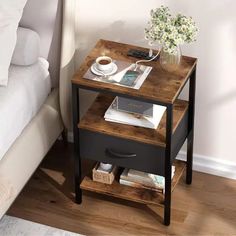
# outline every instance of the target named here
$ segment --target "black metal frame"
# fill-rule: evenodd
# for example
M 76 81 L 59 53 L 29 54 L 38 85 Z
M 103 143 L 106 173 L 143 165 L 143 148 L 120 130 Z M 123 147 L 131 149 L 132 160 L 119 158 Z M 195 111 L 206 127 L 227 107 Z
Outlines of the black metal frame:
M 172 136 L 173 116 L 173 105 L 168 105 L 167 108 L 166 115 L 166 140 L 165 159 L 165 189 L 164 216 L 164 224 L 169 226 L 170 222 L 171 200 L 171 185 L 172 167 L 171 148 L 172 140 Z
M 81 159 L 80 152 L 79 131 L 78 124 L 80 119 L 79 108 L 79 90 L 80 88 L 89 90 L 94 91 L 113 94 L 115 96 L 120 95 L 126 97 L 131 97 L 128 95 L 120 94 L 102 89 L 96 89 L 88 87 L 72 84 L 72 92 L 73 114 L 73 129 L 74 133 L 75 169 L 75 200 L 79 205 L 82 201 L 82 192 L 80 188 L 81 178 Z M 171 186 L 172 164 L 171 148 L 172 142 L 173 115 L 173 104 L 168 104 L 161 102 L 156 102 L 156 104 L 162 105 L 166 106 L 167 110 L 166 121 L 166 138 L 165 161 L 165 189 L 164 212 L 164 224 L 169 226 L 171 215 Z M 192 172 L 193 152 L 194 130 L 194 120 L 195 98 L 196 76 L 196 65 L 192 71 L 189 77 L 189 97 L 188 120 L 188 125 L 187 148 L 187 160 L 186 183 L 191 185 L 192 179 Z M 153 102 L 142 98 L 132 97 L 133 99 L 140 100 L 147 102 Z
M 73 124 L 74 144 L 74 157 L 75 179 L 74 177 L 75 185 L 75 199 L 76 203 L 80 204 L 82 201 L 82 190 L 80 189 L 81 177 L 81 165 L 80 148 L 79 133 L 78 124 L 80 120 L 80 112 L 79 93 L 79 88 L 75 85 L 73 83 L 72 88 L 72 96 L 73 116 Z
M 189 111 L 188 124 L 188 128 L 187 147 L 187 163 L 186 178 L 186 182 L 187 184 L 191 184 L 192 182 L 192 170 L 193 158 L 193 154 L 194 134 L 194 127 L 195 107 L 195 100 L 196 82 L 196 65 L 190 76 L 189 83 L 189 108 L 188 113 Z

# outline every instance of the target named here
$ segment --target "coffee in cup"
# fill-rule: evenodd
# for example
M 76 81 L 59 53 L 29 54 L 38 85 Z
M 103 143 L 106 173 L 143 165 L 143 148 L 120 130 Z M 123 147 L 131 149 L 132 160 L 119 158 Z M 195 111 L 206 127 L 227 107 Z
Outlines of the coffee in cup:
M 111 70 L 112 68 L 112 58 L 111 58 L 107 56 L 101 56 L 97 58 L 96 61 L 96 65 L 97 69 L 103 72 L 107 72 Z

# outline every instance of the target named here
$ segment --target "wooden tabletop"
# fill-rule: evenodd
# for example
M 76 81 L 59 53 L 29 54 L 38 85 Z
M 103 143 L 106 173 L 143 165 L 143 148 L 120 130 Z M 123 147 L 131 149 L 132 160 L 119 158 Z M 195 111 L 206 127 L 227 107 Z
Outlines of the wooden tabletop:
M 83 78 L 84 75 L 98 56 L 104 55 L 109 56 L 115 60 L 121 60 L 129 62 L 134 62 L 138 59 L 131 57 L 127 56 L 127 52 L 131 49 L 137 49 L 147 51 L 149 50 L 147 49 L 136 46 L 120 43 L 100 39 L 92 50 L 87 57 L 84 62 L 74 76 L 72 80 L 72 84 L 76 84 L 82 88 L 98 91 L 101 90 L 107 92 L 111 92 L 121 96 L 124 95 L 137 98 L 151 102 L 155 103 L 172 104 L 174 103 L 196 65 L 197 59 L 195 58 L 183 56 L 179 67 L 176 71 L 171 73 L 163 70 L 158 60 L 144 64 L 154 67 L 150 73 L 145 81 L 139 90 L 124 87 L 112 84 L 95 81 L 90 80 Z

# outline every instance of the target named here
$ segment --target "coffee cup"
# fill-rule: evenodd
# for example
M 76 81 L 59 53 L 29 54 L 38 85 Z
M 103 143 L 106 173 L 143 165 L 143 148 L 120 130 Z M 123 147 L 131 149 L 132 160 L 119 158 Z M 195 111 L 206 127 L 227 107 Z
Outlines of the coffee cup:
M 111 71 L 112 67 L 112 58 L 111 58 L 107 56 L 101 56 L 97 58 L 96 61 L 96 65 L 97 69 L 103 72 L 106 72 Z

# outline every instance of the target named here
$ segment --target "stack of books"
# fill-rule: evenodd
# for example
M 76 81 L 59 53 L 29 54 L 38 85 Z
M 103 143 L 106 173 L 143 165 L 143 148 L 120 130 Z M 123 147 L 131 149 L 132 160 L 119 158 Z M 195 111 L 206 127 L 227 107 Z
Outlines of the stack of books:
M 159 192 L 162 193 L 166 192 L 165 191 L 165 177 L 157 175 L 147 173 L 131 169 L 125 168 L 120 177 L 120 181 L 119 179 L 120 184 L 121 184 L 138 188 L 141 188 Z M 172 178 L 173 178 L 175 171 L 175 166 L 172 166 Z
M 130 125 L 143 127 L 148 128 L 155 129 L 157 128 L 166 109 L 166 107 L 164 106 L 157 105 L 125 98 L 121 97 L 116 97 L 106 112 L 104 116 L 105 120 L 107 121 Z

